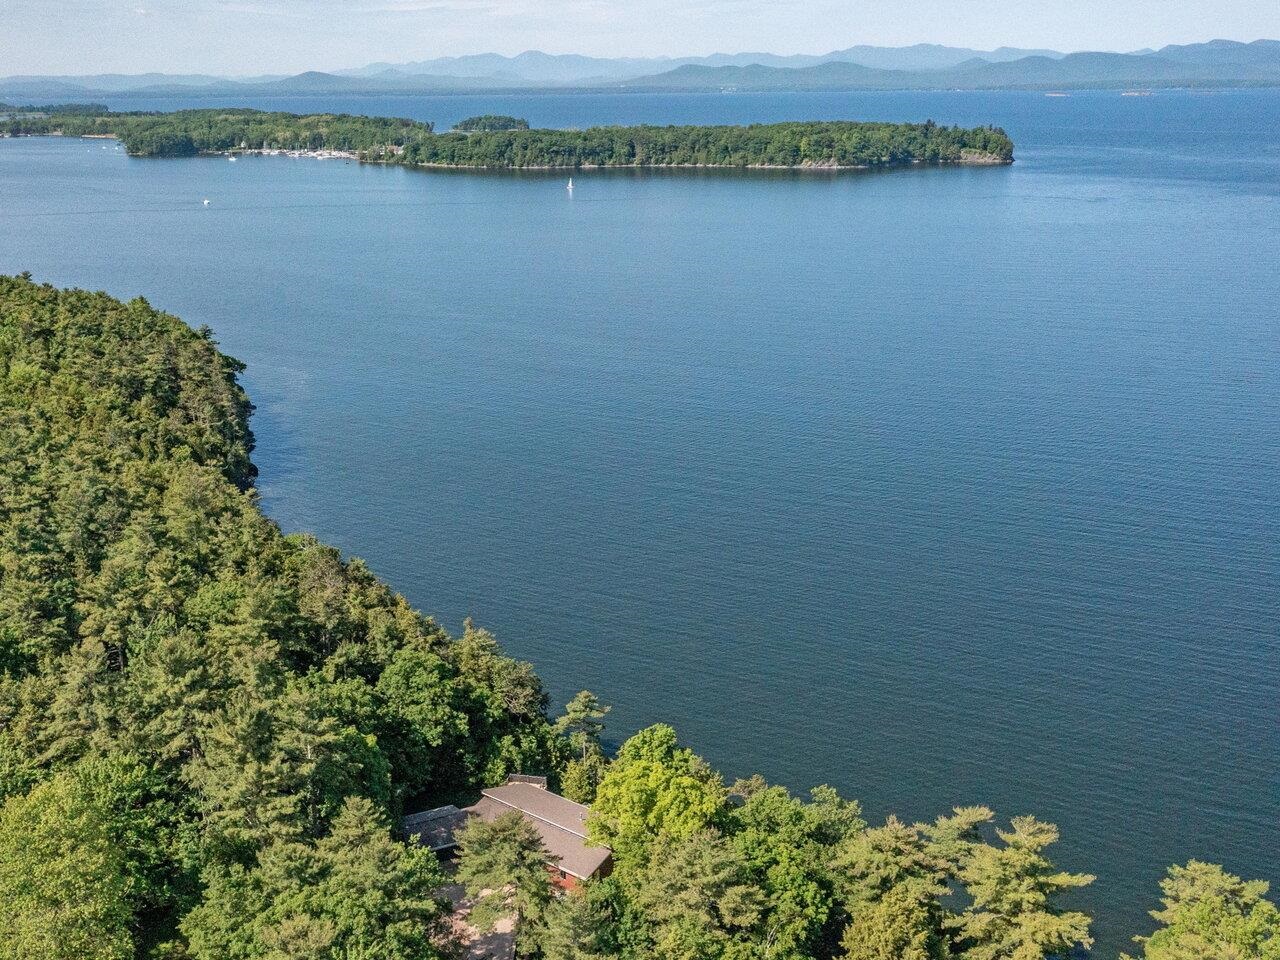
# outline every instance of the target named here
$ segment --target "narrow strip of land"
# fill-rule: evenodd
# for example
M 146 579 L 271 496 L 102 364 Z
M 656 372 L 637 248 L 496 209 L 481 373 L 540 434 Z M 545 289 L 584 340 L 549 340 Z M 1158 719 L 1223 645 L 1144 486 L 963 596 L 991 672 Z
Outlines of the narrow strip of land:
M 677 168 L 852 169 L 928 164 L 1005 164 L 1013 162 L 1013 143 L 1002 129 L 991 126 L 964 128 L 933 123 L 889 123 L 842 121 L 796 122 L 739 126 L 619 126 L 572 130 L 514 128 L 436 133 L 432 124 L 407 119 L 329 114 L 302 115 L 241 109 L 186 110 L 167 113 L 109 113 L 54 108 L 43 111 L 15 111 L 0 119 L 0 135 L 115 136 L 133 156 L 175 157 L 244 152 L 299 152 L 348 156 L 367 162 L 430 168 L 506 170 L 673 167 Z

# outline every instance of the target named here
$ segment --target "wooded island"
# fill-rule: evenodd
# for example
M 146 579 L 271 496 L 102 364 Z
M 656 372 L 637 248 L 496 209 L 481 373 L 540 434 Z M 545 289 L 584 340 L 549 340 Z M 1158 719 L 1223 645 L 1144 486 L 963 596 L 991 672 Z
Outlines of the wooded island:
M 303 115 L 222 108 L 159 113 L 13 112 L 0 123 L 0 135 L 108 136 L 118 138 L 131 156 L 158 157 L 269 151 L 338 152 L 364 161 L 411 166 L 503 170 L 620 167 L 678 167 L 830 169 L 888 167 L 915 164 L 1005 164 L 1013 162 L 1013 143 L 1003 130 L 995 127 L 962 128 L 926 123 L 881 123 L 845 121 L 794 122 L 740 126 L 661 126 L 599 127 L 582 130 L 534 129 L 490 129 L 487 123 L 465 132 L 436 133 L 432 124 L 407 119 L 331 114 Z

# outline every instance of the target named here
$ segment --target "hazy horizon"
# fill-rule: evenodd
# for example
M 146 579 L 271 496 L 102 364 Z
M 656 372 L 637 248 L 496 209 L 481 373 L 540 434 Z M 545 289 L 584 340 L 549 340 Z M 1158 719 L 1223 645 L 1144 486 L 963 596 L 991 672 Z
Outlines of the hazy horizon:
M 483 53 L 513 56 L 529 50 L 600 57 L 684 57 L 726 53 L 823 54 L 857 45 L 899 47 L 925 43 L 989 50 L 1001 47 L 1121 51 L 1222 39 L 1247 41 L 1280 36 L 1280 5 L 1243 0 L 1208 3 L 1197 0 L 1142 0 L 1120 4 L 1085 0 L 1067 9 L 1056 3 L 1017 3 L 1012 0 L 970 0 L 962 15 L 942 0 L 905 0 L 890 13 L 871 4 L 831 0 L 710 0 L 694 8 L 677 0 L 250 0 L 63 0 L 56 19 L 49 16 L 47 0 L 10 0 L 0 47 L 0 75 L 89 75 L 103 73 L 205 73 L 228 76 L 353 69 L 375 62 L 406 62 Z

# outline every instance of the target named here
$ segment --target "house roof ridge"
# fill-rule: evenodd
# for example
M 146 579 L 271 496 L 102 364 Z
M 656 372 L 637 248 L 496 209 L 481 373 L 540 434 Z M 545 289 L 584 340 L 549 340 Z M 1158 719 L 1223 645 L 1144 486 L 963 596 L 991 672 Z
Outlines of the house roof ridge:
M 499 804 L 507 806 L 516 812 L 558 829 L 583 840 L 587 838 L 585 829 L 578 829 L 574 827 L 567 827 L 563 824 L 525 809 L 524 806 L 517 806 L 508 800 L 504 800 L 499 796 L 495 796 L 487 790 L 481 790 L 480 794 Z M 565 804 L 573 804 L 572 800 L 561 797 Z M 590 806 L 583 806 L 587 813 L 591 812 Z M 498 787 L 489 787 L 496 791 Z M 553 797 L 559 794 L 552 794 Z M 575 806 L 582 806 L 580 803 Z

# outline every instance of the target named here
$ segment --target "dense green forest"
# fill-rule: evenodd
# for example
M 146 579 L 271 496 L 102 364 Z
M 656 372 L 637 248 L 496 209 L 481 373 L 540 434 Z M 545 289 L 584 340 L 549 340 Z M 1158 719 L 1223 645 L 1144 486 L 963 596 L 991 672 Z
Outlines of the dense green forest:
M 527 120 L 506 115 L 483 115 L 465 119 L 453 125 L 452 130 L 458 132 L 482 132 L 528 130 L 530 126 Z
M 363 160 L 398 164 L 501 169 L 654 166 L 780 167 L 827 166 L 845 167 L 888 166 L 913 163 L 1012 162 L 1014 145 L 1003 130 L 990 127 L 967 129 L 937 125 L 931 121 L 920 124 L 865 123 L 846 121 L 733 126 L 600 127 L 584 130 L 504 129 L 517 118 L 479 117 L 473 131 L 435 134 L 431 125 L 408 120 L 332 115 L 298 115 L 237 109 L 209 109 L 159 114 L 115 113 L 16 117 L 0 123 L 0 134 L 116 135 L 130 154 L 141 156 L 181 156 L 246 149 L 336 150 L 357 153 Z
M 651 166 L 787 167 L 812 166 L 887 166 L 916 162 L 955 163 L 972 156 L 994 157 L 1002 162 L 1012 160 L 1014 146 L 1005 133 L 992 128 L 961 129 L 933 124 L 892 124 L 845 122 L 818 122 L 738 126 L 674 126 L 602 127 L 578 131 L 541 129 L 466 135 L 441 134 L 408 145 L 398 162 L 412 164 L 496 168 Z
M 1072 907 L 1071 892 L 1093 879 L 1051 862 L 1057 828 L 1026 815 L 1000 821 L 985 807 L 958 808 L 927 824 L 868 823 L 856 803 L 823 786 L 800 798 L 757 777 L 728 784 L 662 724 L 634 734 L 611 759 L 600 744 L 607 708 L 584 690 L 554 719 L 533 668 L 504 654 L 490 634 L 469 624 L 453 638 L 355 562 L 306 535 L 283 535 L 257 506 L 249 401 L 236 380 L 242 366 L 219 351 L 208 329 L 196 331 L 146 303 L 0 276 L 0 959 L 13 960 L 445 960 L 453 954 L 436 857 L 396 835 L 400 812 L 463 799 L 515 772 L 547 774 L 565 794 L 593 805 L 588 830 L 615 851 L 615 873 L 565 896 L 551 889 L 538 836 L 519 817 L 466 828 L 458 876 L 489 915 L 518 914 L 521 956 L 551 960 L 1044 960 L 1088 948 L 1089 918 Z M 1157 930 L 1133 948 L 1145 960 L 1279 960 L 1280 915 L 1261 885 L 1198 862 L 1172 869 L 1152 903 Z
M 46 116 L 15 117 L 0 124 L 0 132 L 12 135 L 33 135 L 57 133 L 68 136 L 117 136 L 130 154 L 138 156 L 191 156 L 203 152 L 227 152 L 244 149 L 327 150 L 367 153 L 371 156 L 393 151 L 432 136 L 432 125 L 404 119 L 333 114 L 301 115 L 234 108 L 217 108 L 158 113 L 53 113 Z

